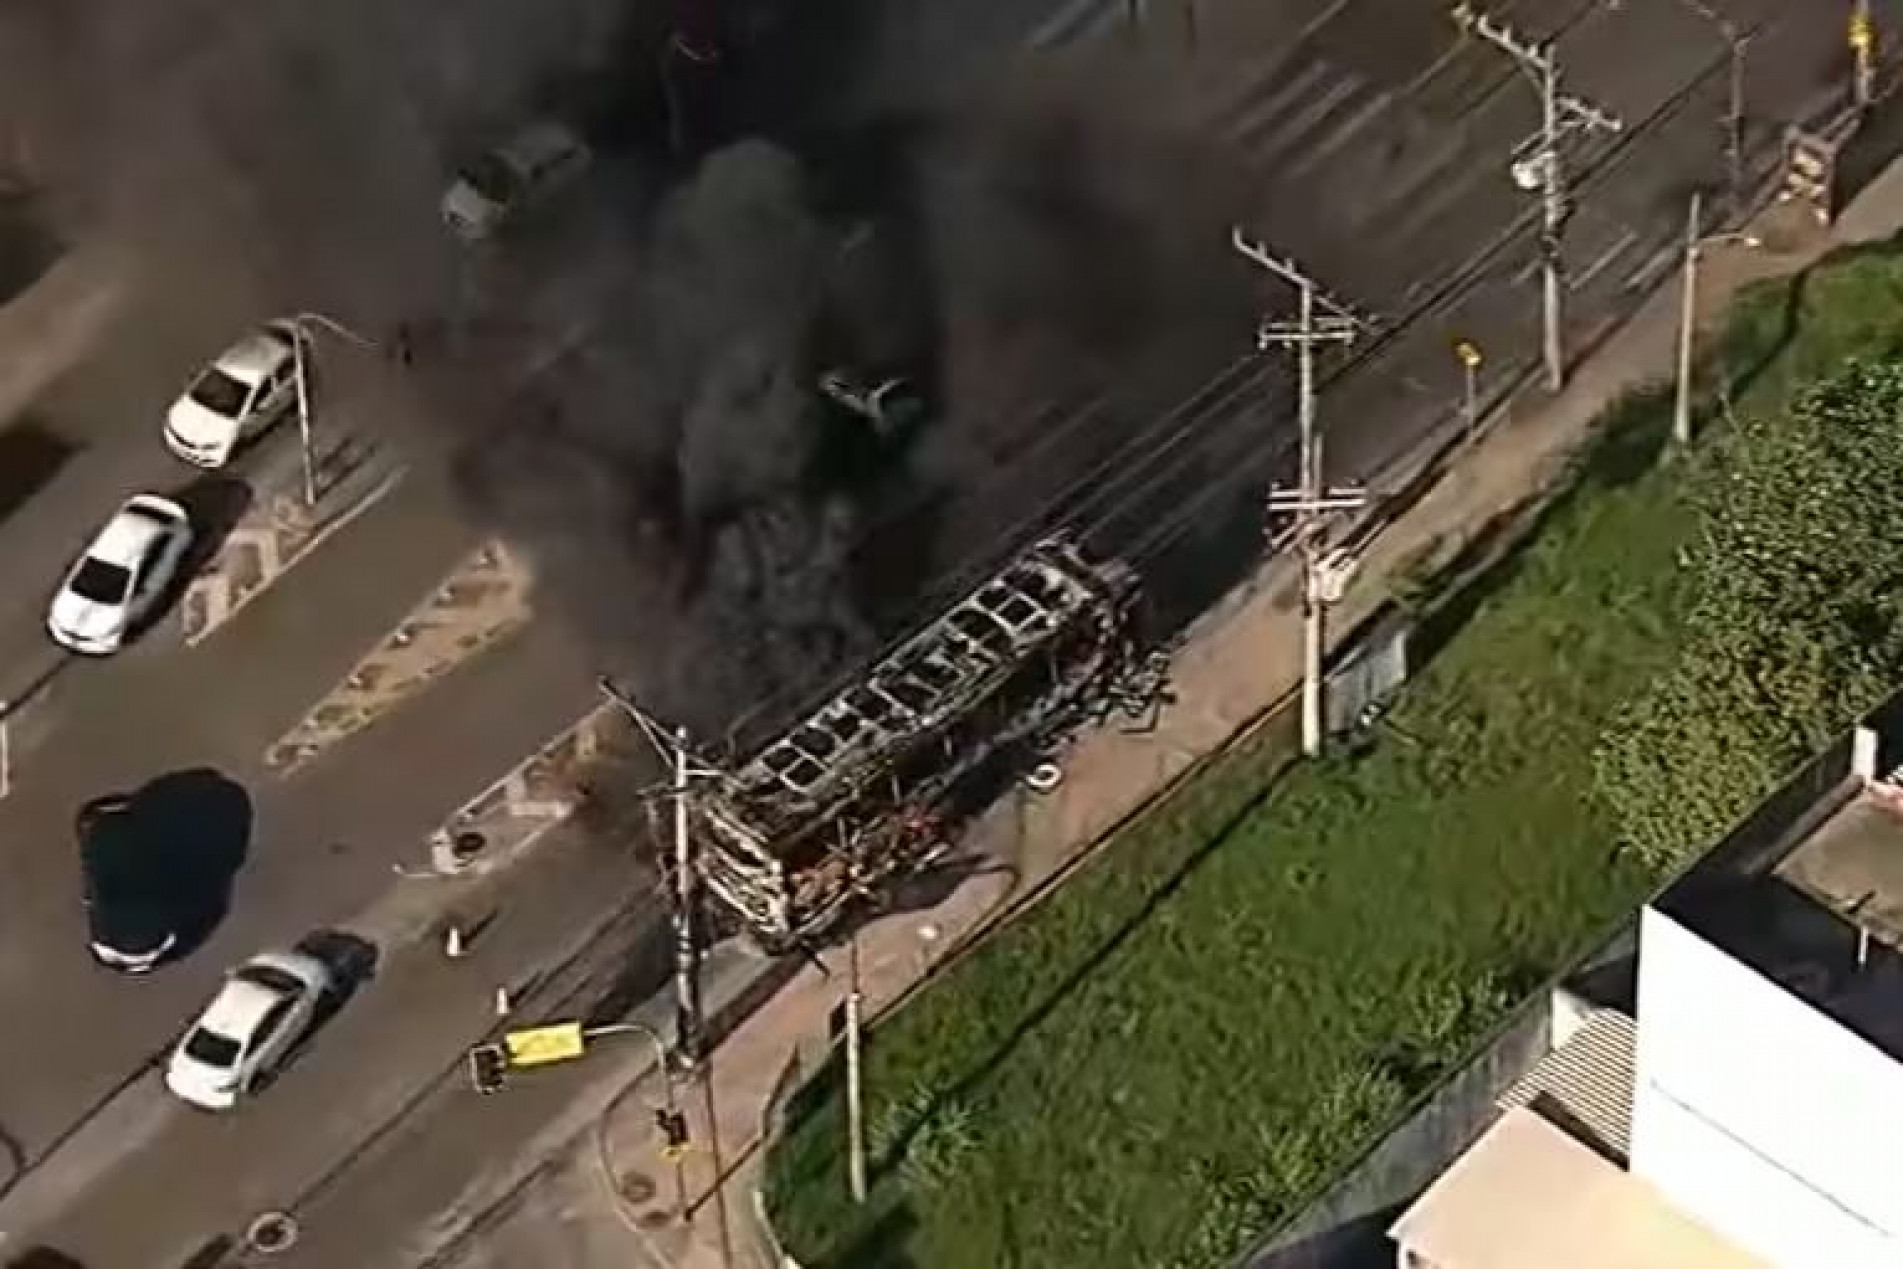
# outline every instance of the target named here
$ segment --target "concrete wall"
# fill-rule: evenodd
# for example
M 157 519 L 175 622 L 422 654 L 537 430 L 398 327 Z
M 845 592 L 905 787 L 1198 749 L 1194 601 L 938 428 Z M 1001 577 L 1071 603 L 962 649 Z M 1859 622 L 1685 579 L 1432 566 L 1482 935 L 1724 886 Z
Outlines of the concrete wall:
M 1810 1005 L 1655 909 L 1642 913 L 1639 973 L 1639 1030 L 1632 1172 L 1654 1183 L 1675 1205 L 1774 1265 L 1798 1269 L 1890 1269 L 1903 1264 L 1903 1172 L 1895 1167 L 1897 1143 L 1903 1140 L 1903 1065 Z
M 1542 1058 L 1549 1048 L 1553 993 L 1543 991 L 1519 1012 L 1472 1063 L 1461 1070 L 1380 1143 L 1352 1171 L 1242 1262 L 1245 1269 L 1394 1269 L 1395 1251 L 1385 1232 L 1400 1210 L 1476 1139 L 1496 1114 L 1494 1099 Z

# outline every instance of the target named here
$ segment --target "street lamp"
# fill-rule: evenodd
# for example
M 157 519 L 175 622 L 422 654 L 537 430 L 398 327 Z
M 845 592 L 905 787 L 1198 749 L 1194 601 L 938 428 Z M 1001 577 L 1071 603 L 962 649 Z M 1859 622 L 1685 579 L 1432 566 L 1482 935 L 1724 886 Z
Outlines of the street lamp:
M 1673 421 L 1673 440 L 1680 446 L 1688 445 L 1692 438 L 1691 390 L 1696 320 L 1698 267 L 1705 247 L 1732 243 L 1753 248 L 1762 245 L 1758 237 L 1742 232 L 1726 232 L 1701 236 L 1702 197 L 1695 189 L 1689 202 L 1681 270 L 1681 309 L 1678 337 L 1676 390 Z
M 1463 419 L 1465 435 L 1470 441 L 1476 431 L 1478 423 L 1478 374 L 1483 361 L 1483 354 L 1478 344 L 1466 339 L 1459 339 L 1454 345 L 1454 352 L 1463 367 Z
M 293 366 L 306 506 L 314 506 L 318 498 L 309 384 L 309 346 L 314 340 L 314 332 L 323 330 L 365 349 L 375 349 L 374 342 L 332 318 L 312 311 L 294 315 L 287 323 L 293 331 Z

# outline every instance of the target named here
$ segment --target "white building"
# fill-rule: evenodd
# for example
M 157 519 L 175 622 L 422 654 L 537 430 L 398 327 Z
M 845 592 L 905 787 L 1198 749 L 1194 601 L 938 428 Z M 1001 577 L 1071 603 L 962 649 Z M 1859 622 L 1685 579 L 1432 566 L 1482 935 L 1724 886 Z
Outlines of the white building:
M 1595 1012 L 1531 1074 L 1500 1099 L 1503 1114 L 1389 1229 L 1407 1269 L 1903 1269 L 1903 800 L 1891 784 L 1854 773 L 1782 833 L 1753 824 L 1642 910 L 1639 926 L 1635 1020 L 1608 1009 Z M 1842 752 L 1874 770 L 1879 744 L 1868 730 Z

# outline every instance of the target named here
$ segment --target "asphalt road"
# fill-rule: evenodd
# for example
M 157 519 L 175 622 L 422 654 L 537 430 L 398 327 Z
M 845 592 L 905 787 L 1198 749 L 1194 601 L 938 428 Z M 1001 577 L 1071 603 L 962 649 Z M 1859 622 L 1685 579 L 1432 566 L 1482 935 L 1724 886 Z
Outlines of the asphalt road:
M 1150 5 L 1152 55 L 1196 84 L 1191 101 L 1174 105 L 1176 127 L 1238 157 L 1257 192 L 1244 222 L 1252 235 L 1298 263 L 1372 325 L 1347 356 L 1323 356 L 1322 424 L 1334 479 L 1370 478 L 1429 434 L 1454 422 L 1462 393 L 1455 339 L 1480 343 L 1486 359 L 1483 392 L 1494 394 L 1538 356 L 1540 329 L 1534 204 L 1508 180 L 1509 157 L 1537 126 L 1537 95 L 1507 57 L 1458 33 L 1437 3 L 1288 3 L 1266 7 L 1200 4 L 1200 43 L 1187 49 L 1164 5 Z M 1253 323 L 1243 323 L 1227 342 L 1192 349 L 1139 394 L 1106 376 L 1053 401 L 1047 383 L 1028 387 L 1030 409 L 1001 411 L 975 482 L 985 495 L 919 507 L 912 523 L 933 533 L 946 590 L 963 585 L 1005 546 L 1001 530 L 1080 524 L 1098 549 L 1140 558 L 1175 621 L 1237 577 L 1257 546 L 1261 489 L 1292 472 L 1292 378 L 1285 353 L 1255 354 Z M 1580 196 L 1568 236 L 1570 342 L 1581 349 L 1669 265 L 1691 188 L 1723 189 L 1726 44 L 1686 4 L 1524 0 L 1490 10 L 1532 36 L 1556 35 L 1567 89 L 1616 114 L 1627 126 L 1621 135 L 1573 139 L 1566 154 Z M 1762 176 L 1784 121 L 1808 115 L 1844 86 L 1839 28 L 1768 0 L 1734 0 L 1723 7 L 1743 30 L 1759 26 L 1746 63 L 1746 137 L 1755 176 Z M 1097 18 L 1044 29 L 1118 41 L 1120 4 L 1061 6 Z M 1259 278 L 1262 313 L 1292 318 L 1296 296 L 1286 285 Z M 905 540 L 903 517 L 884 527 L 883 540 Z M 1224 13 L 1248 9 L 1254 16 L 1225 25 Z M 1055 495 L 1051 472 L 1067 474 Z
M 128 493 L 195 483 L 160 445 L 161 414 L 190 372 L 252 321 L 315 308 L 382 334 L 423 286 L 449 289 L 448 248 L 434 223 L 437 156 L 363 187 L 313 188 L 308 175 L 327 159 L 322 123 L 287 128 L 312 98 L 270 78 L 299 36 L 335 39 L 343 52 L 396 34 L 360 11 L 314 31 L 292 5 L 275 25 L 240 7 L 195 5 L 200 41 L 178 42 L 181 10 L 152 23 L 138 6 L 116 6 L 117 27 L 96 11 L 60 27 L 30 75 L 10 40 L 33 16 L 23 10 L 0 19 L 10 93 L 31 77 L 67 106 L 73 85 L 43 81 L 77 45 L 90 50 L 63 68 L 120 89 L 118 129 L 148 151 L 111 153 L 97 135 L 49 130 L 69 143 L 35 165 L 58 179 L 80 155 L 151 182 L 93 183 L 67 228 L 77 229 L 49 273 L 0 299 L 0 587 L 0 699 L 36 694 L 10 727 L 11 786 L 0 807 L 8 880 L 0 889 L 0 1006 L 10 1020 L 0 1058 L 0 1225 L 9 1256 L 32 1227 L 90 1266 L 176 1260 L 247 1212 L 251 1197 L 293 1190 L 335 1163 L 487 1024 L 488 975 L 543 958 L 636 884 L 619 857 L 565 863 L 541 886 L 526 879 L 458 983 L 414 982 L 434 962 L 427 922 L 452 892 L 394 877 L 392 863 L 420 863 L 422 839 L 445 815 L 594 702 L 592 660 L 553 624 L 538 625 L 287 782 L 264 770 L 264 751 L 475 544 L 481 534 L 464 519 L 396 390 L 350 401 L 388 412 L 360 422 L 412 447 L 419 459 L 411 478 L 203 644 L 181 647 L 175 618 L 119 657 L 97 662 L 64 658 L 43 637 L 44 603 L 74 551 Z M 139 981 L 100 971 L 87 955 L 70 821 L 78 804 L 100 793 L 202 768 L 236 783 L 245 808 L 215 832 L 237 841 L 225 917 L 185 959 Z M 258 949 L 341 928 L 371 944 L 383 965 L 273 1091 L 276 1113 L 212 1122 L 180 1113 L 157 1087 L 152 1067 L 231 963 Z M 403 198 L 407 212 L 353 277 L 333 267 L 341 229 Z M 452 53 L 476 98 L 489 52 L 419 38 L 391 79 Z M 202 182 L 209 149 L 234 146 L 255 177 L 241 189 Z M 288 435 L 277 437 L 246 474 L 274 486 L 296 470 Z M 494 54 L 499 62 L 525 56 L 546 13 Z M 225 55 L 208 88 L 204 54 Z M 517 372 L 499 366 L 492 387 L 506 390 Z M 288 242 L 312 248 L 286 262 Z
M 53 1158 L 19 1201 L 52 1242 L 94 1269 L 164 1264 L 322 1173 L 480 1029 L 484 982 L 445 987 L 403 923 L 386 924 L 389 865 L 459 800 L 588 702 L 590 657 L 548 623 L 286 785 L 260 771 L 262 749 L 470 543 L 443 487 L 425 474 L 371 513 L 216 638 L 188 652 L 161 634 L 119 660 L 61 669 L 0 822 L 9 873 L 0 894 L 0 999 L 15 1039 L 0 1047 L 0 1128 L 27 1159 Z M 1204 1 L 1194 50 L 1157 15 L 1143 53 L 1196 91 L 1169 95 L 1163 123 L 1215 141 L 1255 188 L 1250 230 L 1290 254 L 1376 322 L 1359 358 L 1323 403 L 1336 472 L 1369 474 L 1450 417 L 1460 381 L 1448 347 L 1455 335 L 1480 341 L 1497 377 L 1537 351 L 1536 294 L 1522 197 L 1505 178 L 1505 157 L 1534 125 L 1534 96 L 1491 50 L 1459 44 L 1438 5 L 1377 0 L 1225 7 Z M 1236 514 L 1274 470 L 1290 439 L 1286 372 L 1253 356 L 1247 321 L 1227 339 L 1203 331 L 1129 387 L 1103 366 L 1041 382 L 1034 364 L 986 400 L 987 426 L 967 428 L 962 491 L 932 508 L 890 508 L 880 538 L 935 544 L 931 573 L 949 587 L 1038 524 L 1082 522 L 1094 542 L 1210 584 L 1234 574 L 1255 534 Z M 86 531 L 127 490 L 179 478 L 157 443 L 158 411 L 187 369 L 260 311 L 253 292 L 180 289 L 186 265 L 150 255 L 165 239 L 84 245 L 57 283 L 46 320 L 1 338 L 0 408 L 59 441 L 64 461 L 0 515 L 0 583 L 21 599 L 0 612 L 0 676 L 30 683 L 47 664 L 37 633 L 39 598 Z M 1721 83 L 1674 113 L 1671 99 L 1725 52 L 1701 19 L 1662 0 L 1619 7 L 1531 0 L 1494 9 L 1537 34 L 1561 33 L 1570 86 L 1628 120 L 1630 137 L 1593 140 L 1572 157 L 1587 183 L 1572 234 L 1576 333 L 1585 338 L 1658 272 L 1693 182 L 1718 177 Z M 94 970 L 83 948 L 68 823 L 76 803 L 102 790 L 201 765 L 226 773 L 249 791 L 253 821 L 229 919 L 187 963 L 132 984 Z M 332 925 L 387 943 L 389 975 L 367 986 L 255 1112 L 216 1122 L 170 1110 L 142 1074 L 230 959 Z M 1835 25 L 1806 23 L 1773 0 L 1732 0 L 1738 20 L 1781 19 L 1752 45 L 1749 99 L 1754 149 L 1837 78 Z M 546 959 L 615 900 L 621 862 L 591 859 L 524 884 L 519 932 L 492 944 L 495 966 Z M 1120 2 L 974 7 L 954 45 L 978 64 L 1010 43 L 1052 51 L 1088 39 L 1119 39 Z M 323 301 L 369 296 L 376 288 L 341 278 Z M 271 206 L 299 190 L 285 177 Z
M 588 658 L 551 623 L 478 662 L 390 720 L 287 782 L 264 770 L 264 751 L 478 540 L 439 477 L 426 468 L 335 537 L 204 644 L 181 647 L 175 618 L 115 659 L 66 659 L 40 632 L 45 599 L 71 554 L 119 499 L 139 488 L 172 489 L 192 476 L 161 449 L 157 420 L 185 373 L 254 314 L 208 303 L 168 323 L 124 260 L 80 255 L 3 315 L 0 349 L 23 403 L 0 439 L 29 430 L 61 440 L 63 460 L 0 521 L 0 578 L 17 599 L 0 610 L 0 669 L 8 696 L 42 681 L 45 687 L 11 728 L 11 792 L 0 804 L 8 883 L 0 889 L 0 1006 L 13 1021 L 0 1052 L 0 1139 L 16 1175 L 0 1181 L 0 1232 L 73 1213 L 78 1227 L 67 1248 L 88 1257 L 106 1230 L 126 1236 L 87 1264 L 138 1263 L 167 1230 L 180 1245 L 245 1213 L 226 1204 L 276 1176 L 261 1158 L 298 1175 L 324 1167 L 390 1108 L 389 1095 L 350 1114 L 328 1112 L 356 1091 L 395 1084 L 454 1057 L 472 996 L 413 997 L 380 982 L 360 993 L 351 1010 L 371 1015 L 392 994 L 405 1025 L 311 1056 L 307 1106 L 338 1135 L 310 1135 L 304 1151 L 278 1151 L 172 1112 L 150 1069 L 229 964 L 264 946 L 286 945 L 322 929 L 346 928 L 392 957 L 422 931 L 387 919 L 389 890 L 430 884 L 397 882 L 393 862 L 418 863 L 422 839 L 450 810 L 580 713 L 594 698 Z M 140 981 L 100 971 L 87 955 L 70 824 L 76 806 L 94 795 L 196 768 L 214 770 L 244 790 L 242 824 L 204 828 L 239 840 L 226 917 L 186 959 Z M 496 944 L 524 962 L 554 945 L 618 889 L 585 870 L 563 876 L 559 914 Z M 102 1223 L 91 1218 L 139 1158 L 163 1174 L 187 1160 L 193 1173 L 227 1178 L 182 1198 L 147 1179 L 135 1188 L 151 1206 Z M 279 486 L 296 471 L 294 444 L 279 435 L 253 465 L 253 476 Z M 393 1053 L 379 1039 L 421 1045 Z

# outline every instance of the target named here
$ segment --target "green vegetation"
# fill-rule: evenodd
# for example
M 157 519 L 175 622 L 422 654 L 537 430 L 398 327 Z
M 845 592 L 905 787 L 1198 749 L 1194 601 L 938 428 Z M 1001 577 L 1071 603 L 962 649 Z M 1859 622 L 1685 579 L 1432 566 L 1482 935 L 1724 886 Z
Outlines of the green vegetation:
M 1903 371 L 1898 362 L 1853 361 L 1781 410 L 1741 413 L 1706 455 L 1689 487 L 1699 526 L 1683 560 L 1689 593 L 1695 595 L 1677 663 L 1623 714 L 1602 744 L 1598 765 L 1599 789 L 1618 813 L 1624 841 L 1658 865 L 1680 864 L 1717 839 L 1786 776 L 1903 681 Z
M 769 1203 L 787 1248 L 809 1269 L 1218 1266 L 1296 1210 L 1499 1022 L 1511 1004 L 1647 891 L 1666 852 L 1616 850 L 1663 788 L 1622 736 L 1692 734 L 1704 706 L 1675 687 L 1689 659 L 1756 653 L 1811 661 L 1841 651 L 1840 624 L 1891 619 L 1878 570 L 1850 577 L 1864 596 L 1783 643 L 1759 627 L 1755 643 L 1713 644 L 1723 611 L 1705 587 L 1720 551 L 1755 542 L 1697 517 L 1729 480 L 1759 480 L 1765 516 L 1823 516 L 1806 500 L 1774 498 L 1754 434 L 1686 463 L 1654 463 L 1666 411 L 1652 394 L 1625 403 L 1530 541 L 1429 614 L 1426 635 L 1442 647 L 1364 752 L 1282 772 L 1289 737 L 1272 729 L 1223 759 L 1123 835 L 1041 909 L 1002 932 L 871 1034 L 865 1070 L 874 1191 L 862 1209 L 846 1197 L 843 1116 L 836 1070 L 801 1094 L 769 1162 Z M 1740 411 L 1774 432 L 1788 391 L 1850 355 L 1891 352 L 1903 330 L 1903 265 L 1885 251 L 1834 263 L 1803 285 L 1765 287 L 1741 305 L 1722 346 Z M 1895 372 L 1864 368 L 1791 412 L 1812 440 L 1761 442 L 1845 483 L 1852 460 L 1877 460 L 1882 413 L 1903 407 Z M 1825 718 L 1848 702 L 1816 699 L 1814 678 L 1799 678 L 1789 719 Z M 1850 544 L 1879 550 L 1902 527 L 1858 526 Z M 1764 540 L 1823 552 L 1822 525 Z M 1849 410 L 1855 437 L 1821 442 L 1815 431 Z M 1903 492 L 1903 476 L 1885 474 L 1878 502 Z M 1720 824 L 1731 814 L 1717 801 L 1702 814 Z

